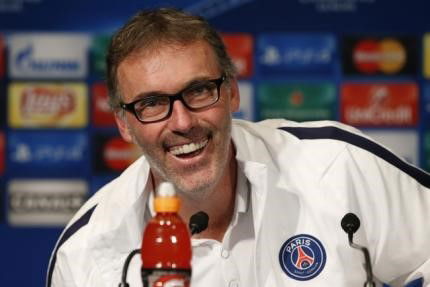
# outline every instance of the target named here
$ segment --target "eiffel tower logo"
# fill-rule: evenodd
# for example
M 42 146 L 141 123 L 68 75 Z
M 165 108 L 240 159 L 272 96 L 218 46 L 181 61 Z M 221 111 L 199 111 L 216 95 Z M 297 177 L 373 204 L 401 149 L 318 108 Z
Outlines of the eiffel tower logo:
M 306 269 L 312 265 L 314 261 L 314 258 L 311 257 L 305 253 L 302 247 L 303 246 L 298 246 L 296 249 L 298 253 L 298 257 L 294 264 L 296 267 L 297 268 L 301 270 Z

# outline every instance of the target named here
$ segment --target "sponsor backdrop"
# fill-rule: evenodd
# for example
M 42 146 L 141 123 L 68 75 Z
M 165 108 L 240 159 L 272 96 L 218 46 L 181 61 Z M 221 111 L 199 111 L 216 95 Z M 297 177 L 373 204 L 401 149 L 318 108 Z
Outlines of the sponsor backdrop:
M 0 255 L 0 281 L 2 286 L 43 286 L 50 253 L 59 234 L 70 217 L 91 194 L 118 174 L 139 156 L 140 151 L 120 138 L 107 104 L 107 90 L 103 81 L 105 68 L 104 57 L 109 38 L 125 19 L 141 8 L 172 4 L 207 17 L 220 31 L 239 72 L 242 108 L 233 116 L 256 121 L 274 117 L 282 117 L 297 121 L 320 120 L 338 120 L 357 127 L 395 151 L 408 161 L 430 171 L 430 22 L 426 21 L 430 4 L 378 0 L 323 0 L 305 1 L 246 0 L 226 1 L 221 0 L 137 1 L 84 1 L 26 0 L 12 1 L 0 0 Z

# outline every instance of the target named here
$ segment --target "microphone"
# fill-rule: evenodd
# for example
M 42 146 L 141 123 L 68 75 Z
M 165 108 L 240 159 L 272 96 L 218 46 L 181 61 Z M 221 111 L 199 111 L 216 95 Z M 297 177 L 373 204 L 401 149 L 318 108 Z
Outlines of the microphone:
M 209 217 L 208 214 L 202 211 L 200 211 L 191 216 L 191 217 L 189 221 L 189 227 L 191 234 L 192 235 L 200 233 L 205 230 L 208 226 Z
M 360 226 L 360 221 L 358 217 L 354 214 L 352 213 L 347 213 L 343 218 L 341 222 L 341 226 L 343 229 L 348 235 L 349 240 L 351 243 L 353 235 L 359 228 Z
M 209 219 L 209 217 L 206 212 L 201 211 L 192 215 L 189 221 L 189 227 L 191 235 L 193 235 L 199 233 L 203 231 L 207 228 Z M 127 283 L 127 275 L 130 262 L 133 257 L 138 254 L 141 253 L 141 249 L 136 249 L 132 251 L 131 251 L 127 257 L 123 266 L 121 281 L 118 286 L 121 287 L 127 287 L 131 286 Z
M 360 221 L 358 217 L 353 213 L 348 213 L 341 219 L 341 226 L 344 231 L 348 234 L 348 238 L 349 244 L 352 248 L 357 249 L 362 251 L 365 259 L 364 267 L 367 277 L 363 287 L 376 287 L 375 283 L 373 280 L 373 275 L 370 257 L 369 251 L 366 247 L 353 243 L 353 234 L 359 229 L 360 225 Z

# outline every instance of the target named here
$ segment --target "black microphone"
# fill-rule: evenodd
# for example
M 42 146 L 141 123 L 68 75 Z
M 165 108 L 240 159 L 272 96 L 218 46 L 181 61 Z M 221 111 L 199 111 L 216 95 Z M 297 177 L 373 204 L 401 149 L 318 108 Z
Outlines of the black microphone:
M 352 238 L 354 233 L 359 229 L 360 225 L 360 221 L 358 217 L 355 214 L 351 213 L 347 213 L 343 218 L 341 222 L 341 226 L 343 229 L 348 235 L 349 241 L 352 242 Z
M 191 234 L 192 235 L 200 233 L 205 230 L 208 226 L 209 217 L 208 214 L 202 211 L 200 211 L 192 215 L 189 221 L 189 227 Z
M 358 217 L 353 213 L 348 213 L 341 219 L 341 227 L 348 235 L 349 244 L 352 248 L 357 249 L 362 251 L 365 259 L 364 267 L 367 277 L 363 287 L 376 287 L 375 283 L 373 280 L 373 275 L 370 257 L 369 251 L 366 247 L 353 243 L 353 234 L 359 229 L 360 225 L 360 221 Z

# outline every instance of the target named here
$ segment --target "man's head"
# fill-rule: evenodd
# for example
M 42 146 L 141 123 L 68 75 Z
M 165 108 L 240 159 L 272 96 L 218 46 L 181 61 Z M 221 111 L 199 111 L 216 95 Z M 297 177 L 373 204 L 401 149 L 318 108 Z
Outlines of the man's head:
M 173 44 L 183 45 L 198 41 L 204 41 L 210 45 L 216 56 L 219 67 L 223 74 L 229 79 L 235 77 L 235 68 L 218 33 L 208 24 L 206 20 L 200 17 L 187 14 L 178 10 L 166 8 L 162 8 L 157 10 L 143 11 L 137 14 L 116 33 L 112 39 L 109 48 L 107 56 L 107 83 L 109 91 L 109 101 L 111 108 L 115 110 L 119 108 L 121 94 L 118 88 L 117 77 L 117 70 L 119 65 L 125 58 L 131 54 L 139 51 L 143 52 L 153 50 L 160 46 L 175 45 Z
M 157 181 L 165 180 L 173 182 L 180 191 L 190 194 L 212 190 L 224 180 L 231 171 L 232 148 L 230 136 L 231 124 L 231 113 L 239 108 L 239 95 L 232 64 L 218 35 L 203 19 L 172 10 L 162 9 L 157 11 L 140 13 L 135 17 L 114 36 L 108 55 L 109 83 L 110 93 L 115 97 L 113 101 L 117 123 L 122 136 L 126 141 L 133 142 L 141 146 Z

